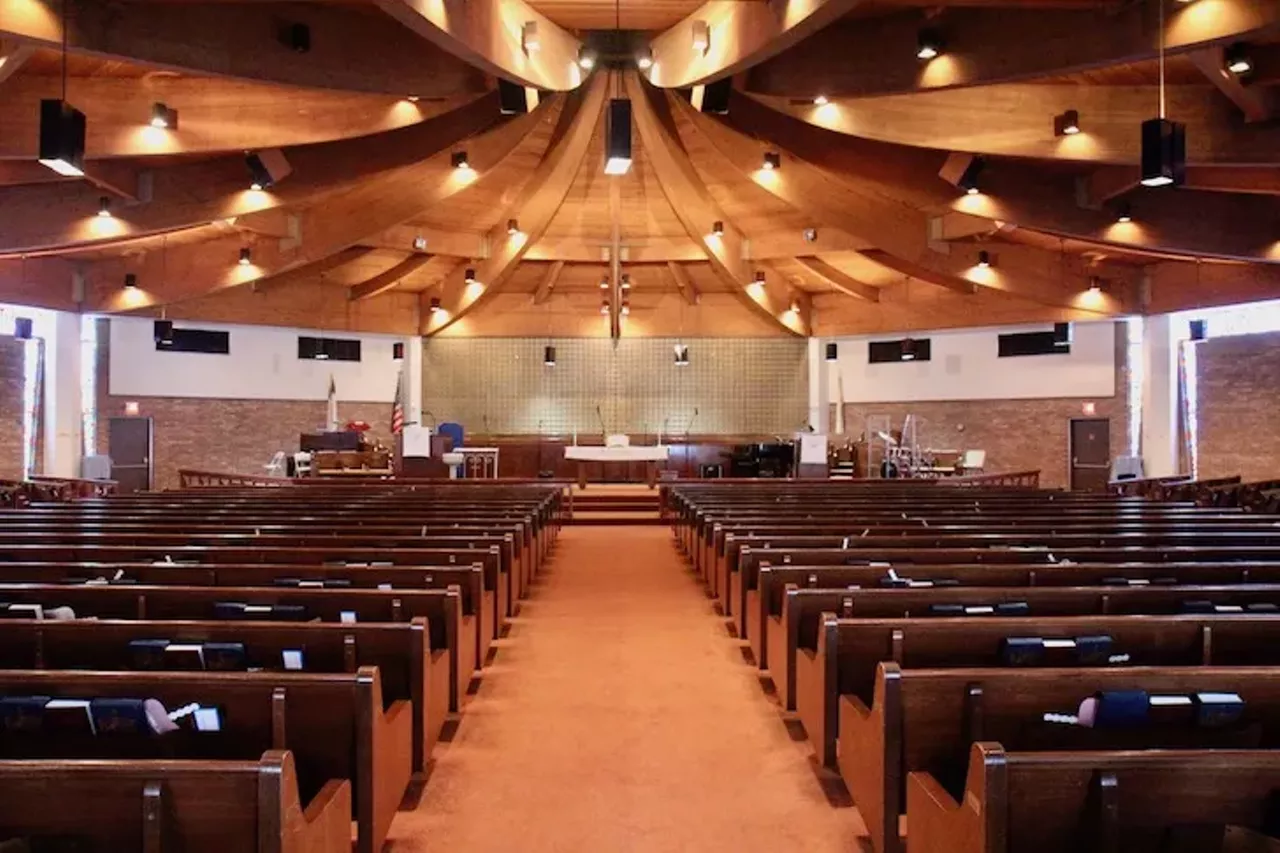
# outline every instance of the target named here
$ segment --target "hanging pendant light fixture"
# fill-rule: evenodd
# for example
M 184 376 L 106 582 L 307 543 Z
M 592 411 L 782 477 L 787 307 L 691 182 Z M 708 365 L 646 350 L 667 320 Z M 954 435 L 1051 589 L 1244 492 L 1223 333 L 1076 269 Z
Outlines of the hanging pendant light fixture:
M 38 162 L 63 177 L 83 177 L 86 127 L 84 114 L 67 103 L 68 73 L 68 6 L 71 0 L 62 0 L 62 13 L 61 97 L 57 99 L 43 99 L 40 103 Z
M 1153 188 L 1183 185 L 1185 179 L 1186 149 L 1184 124 L 1170 121 L 1166 116 L 1165 44 L 1164 3 L 1158 3 L 1159 41 L 1159 116 L 1143 122 L 1141 128 L 1141 163 L 1140 182 L 1143 186 Z

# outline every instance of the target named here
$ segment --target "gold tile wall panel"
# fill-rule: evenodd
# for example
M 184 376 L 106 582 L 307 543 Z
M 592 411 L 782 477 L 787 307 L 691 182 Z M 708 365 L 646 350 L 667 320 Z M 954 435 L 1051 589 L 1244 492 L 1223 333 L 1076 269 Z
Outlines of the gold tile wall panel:
M 675 339 L 650 338 L 613 341 L 605 339 L 571 339 L 552 341 L 558 353 L 555 368 L 543 365 L 544 338 L 429 338 L 423 342 L 423 409 L 438 421 L 457 421 L 469 432 L 495 434 L 591 434 L 610 433 L 651 433 L 746 434 L 793 433 L 806 423 L 808 399 L 807 346 L 803 339 L 685 339 L 691 357 L 688 367 L 674 365 Z

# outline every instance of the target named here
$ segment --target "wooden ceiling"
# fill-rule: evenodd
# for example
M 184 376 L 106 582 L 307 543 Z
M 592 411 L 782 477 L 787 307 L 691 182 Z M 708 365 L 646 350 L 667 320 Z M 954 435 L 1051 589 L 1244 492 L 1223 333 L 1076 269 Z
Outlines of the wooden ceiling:
M 0 300 L 73 310 L 432 335 L 822 335 L 1109 317 L 1280 296 L 1280 3 L 1269 0 L 809 0 L 768 4 L 751 0 L 349 0 L 247 3 L 187 0 L 0 0 Z M 66 35 L 66 99 L 87 116 L 84 178 L 62 178 L 38 163 L 39 100 L 62 95 Z M 1140 124 L 1159 112 L 1162 44 L 1167 116 L 1187 126 L 1186 185 L 1153 190 L 1139 186 Z M 605 175 L 605 108 L 612 97 L 632 102 L 632 166 L 625 176 Z M 293 171 L 265 191 L 251 192 L 244 152 L 280 150 Z M 498 77 L 539 92 L 518 115 L 499 110 Z M 706 84 L 731 80 L 727 115 L 700 112 Z M 148 126 L 155 102 L 178 110 L 176 130 Z M 925 62 L 915 56 L 922 29 L 939 39 L 942 55 Z M 1055 135 L 1054 116 L 1077 110 L 1081 133 Z M 963 193 L 956 179 L 976 161 L 979 193 Z M 1252 65 L 1244 76 L 1224 68 L 1239 53 Z M 779 156 L 780 169 L 762 169 L 766 152 Z M 605 49 L 590 70 L 576 60 Z M 692 48 L 705 23 L 706 49 Z

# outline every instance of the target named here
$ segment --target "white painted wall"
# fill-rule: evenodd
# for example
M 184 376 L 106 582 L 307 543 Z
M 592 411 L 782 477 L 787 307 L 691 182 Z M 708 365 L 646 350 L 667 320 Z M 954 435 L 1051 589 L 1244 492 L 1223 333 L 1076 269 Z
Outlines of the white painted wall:
M 1052 325 L 1007 327 L 911 333 L 911 337 L 931 339 L 931 361 L 872 364 L 868 362 L 868 343 L 873 340 L 893 340 L 903 335 L 886 335 L 834 338 L 839 345 L 838 362 L 829 365 L 827 395 L 832 402 L 840 401 L 839 383 L 842 379 L 844 403 L 1057 398 L 1108 398 L 1115 393 L 1115 326 L 1114 322 L 1075 323 L 1070 354 L 998 358 L 998 335 L 1012 332 L 1052 330 Z M 821 348 L 811 351 L 822 357 Z
M 109 394 L 120 396 L 148 396 L 229 399 L 326 400 L 330 376 L 334 377 L 339 401 L 392 402 L 400 363 L 392 358 L 392 344 L 407 339 L 390 336 L 274 327 L 175 322 L 175 328 L 187 327 L 230 331 L 230 355 L 218 355 L 156 351 L 152 319 L 112 318 L 110 324 Z M 296 342 L 299 335 L 362 340 L 361 362 L 298 359 Z M 412 378 L 421 374 L 406 363 L 406 384 L 413 388 Z M 406 346 L 406 362 L 412 357 L 413 349 Z

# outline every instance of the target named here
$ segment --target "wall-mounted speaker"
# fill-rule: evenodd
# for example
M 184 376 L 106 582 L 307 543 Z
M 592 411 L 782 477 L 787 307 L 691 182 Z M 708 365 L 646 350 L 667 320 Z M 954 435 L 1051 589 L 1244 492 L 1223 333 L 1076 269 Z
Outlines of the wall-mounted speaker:
M 528 105 L 524 86 L 504 79 L 499 78 L 498 83 L 501 115 L 515 115 L 528 113 Z
M 1202 319 L 1196 319 L 1189 322 L 1190 338 L 1193 341 L 1202 341 L 1207 339 L 1207 321 Z
M 702 106 L 702 112 L 710 114 L 728 114 L 730 98 L 732 89 L 732 77 L 728 77 L 705 85 Z
M 404 342 L 393 342 L 393 360 L 402 360 L 404 357 Z
M 825 360 L 828 362 L 834 362 L 838 360 L 838 345 L 834 342 L 826 343 L 825 350 Z
M 25 317 L 16 317 L 14 323 L 14 337 L 20 340 L 30 340 L 33 336 L 33 322 L 31 318 Z

